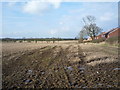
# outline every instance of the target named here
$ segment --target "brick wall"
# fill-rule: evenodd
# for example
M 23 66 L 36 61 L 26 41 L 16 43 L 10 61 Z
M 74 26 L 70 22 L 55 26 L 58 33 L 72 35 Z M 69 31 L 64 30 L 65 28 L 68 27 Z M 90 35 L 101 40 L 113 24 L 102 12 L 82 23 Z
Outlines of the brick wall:
M 116 29 L 110 33 L 109 33 L 107 38 L 118 36 L 120 36 L 120 28 L 118 28 Z

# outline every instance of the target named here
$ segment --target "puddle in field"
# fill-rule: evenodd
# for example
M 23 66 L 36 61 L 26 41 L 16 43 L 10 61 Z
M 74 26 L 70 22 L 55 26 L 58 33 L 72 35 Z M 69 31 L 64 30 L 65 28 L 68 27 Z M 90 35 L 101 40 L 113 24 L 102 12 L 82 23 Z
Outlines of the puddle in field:
M 102 86 L 102 84 L 100 83 L 98 83 L 98 86 Z
M 33 81 L 32 80 L 28 79 L 24 81 L 26 85 L 27 84 Z
M 85 68 L 80 67 L 77 69 L 81 70 L 85 70 Z
M 113 87 L 111 85 L 107 85 L 107 87 Z
M 73 71 L 73 68 L 70 66 L 66 68 L 69 69 L 67 70 Z
M 45 72 L 41 72 L 42 75 L 46 73 Z
M 41 74 L 44 75 L 46 73 L 43 71 L 41 71 Z
M 28 74 L 32 74 L 33 71 L 32 70 L 28 70 L 27 73 Z
M 89 88 L 87 86 L 83 86 L 85 87 L 81 87 L 84 88 Z
M 112 70 L 120 70 L 120 68 L 115 68 Z

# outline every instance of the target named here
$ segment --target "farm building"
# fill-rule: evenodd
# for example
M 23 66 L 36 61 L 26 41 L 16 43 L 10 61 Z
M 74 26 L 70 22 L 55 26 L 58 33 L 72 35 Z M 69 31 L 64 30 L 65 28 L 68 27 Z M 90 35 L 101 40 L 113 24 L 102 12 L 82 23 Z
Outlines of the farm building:
M 99 35 L 95 37 L 95 39 L 106 38 L 116 37 L 120 36 L 120 28 L 115 28 L 107 32 L 104 32 Z
M 93 39 L 90 37 L 86 40 L 91 41 Z
M 95 37 L 95 39 L 105 38 L 103 37 L 105 37 L 105 33 L 107 32 L 102 32 L 101 34 Z
M 104 34 L 106 38 L 115 37 L 116 37 L 120 36 L 120 28 L 115 28 L 109 31 Z

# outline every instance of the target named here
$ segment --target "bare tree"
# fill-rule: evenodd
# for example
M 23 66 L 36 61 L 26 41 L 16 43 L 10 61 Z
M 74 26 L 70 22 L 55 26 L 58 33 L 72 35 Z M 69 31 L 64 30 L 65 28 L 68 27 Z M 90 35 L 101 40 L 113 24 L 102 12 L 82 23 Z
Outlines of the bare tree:
M 86 32 L 83 27 L 82 29 L 79 33 L 79 35 L 78 35 L 80 39 L 84 39 L 84 37 L 86 36 Z
M 80 36 L 82 33 L 82 35 L 87 35 L 91 37 L 93 40 L 96 36 L 96 35 L 100 33 L 102 29 L 101 28 L 97 26 L 95 20 L 96 22 L 96 18 L 93 16 L 87 16 L 83 18 L 83 20 L 84 24 L 85 24 L 80 32 Z M 83 33 L 84 31 L 84 34 Z
M 83 27 L 82 29 L 79 33 L 77 37 L 78 37 L 79 40 L 78 41 L 79 43 L 83 42 L 84 39 L 86 35 L 86 33 Z

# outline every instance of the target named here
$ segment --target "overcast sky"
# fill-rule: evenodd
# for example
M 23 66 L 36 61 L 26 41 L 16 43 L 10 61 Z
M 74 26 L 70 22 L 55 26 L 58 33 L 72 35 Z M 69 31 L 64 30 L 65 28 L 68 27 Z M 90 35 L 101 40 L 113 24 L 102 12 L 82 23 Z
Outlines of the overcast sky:
M 53 37 L 70 38 L 74 38 L 77 36 L 83 25 L 82 20 L 82 18 L 88 15 L 92 15 L 96 17 L 97 21 L 96 20 L 97 25 L 103 29 L 103 31 L 107 31 L 118 26 L 118 3 L 116 2 L 61 2 L 61 0 L 60 0 L 57 2 L 51 2 L 48 0 L 48 2 L 43 2 L 33 1 L 34 0 L 27 2 L 1 2 L 2 4 L 2 20 L 3 22 L 0 21 L 1 24 L 2 22 L 3 30 L 2 37 L 20 38 L 24 37 L 28 38 L 44 38 Z

